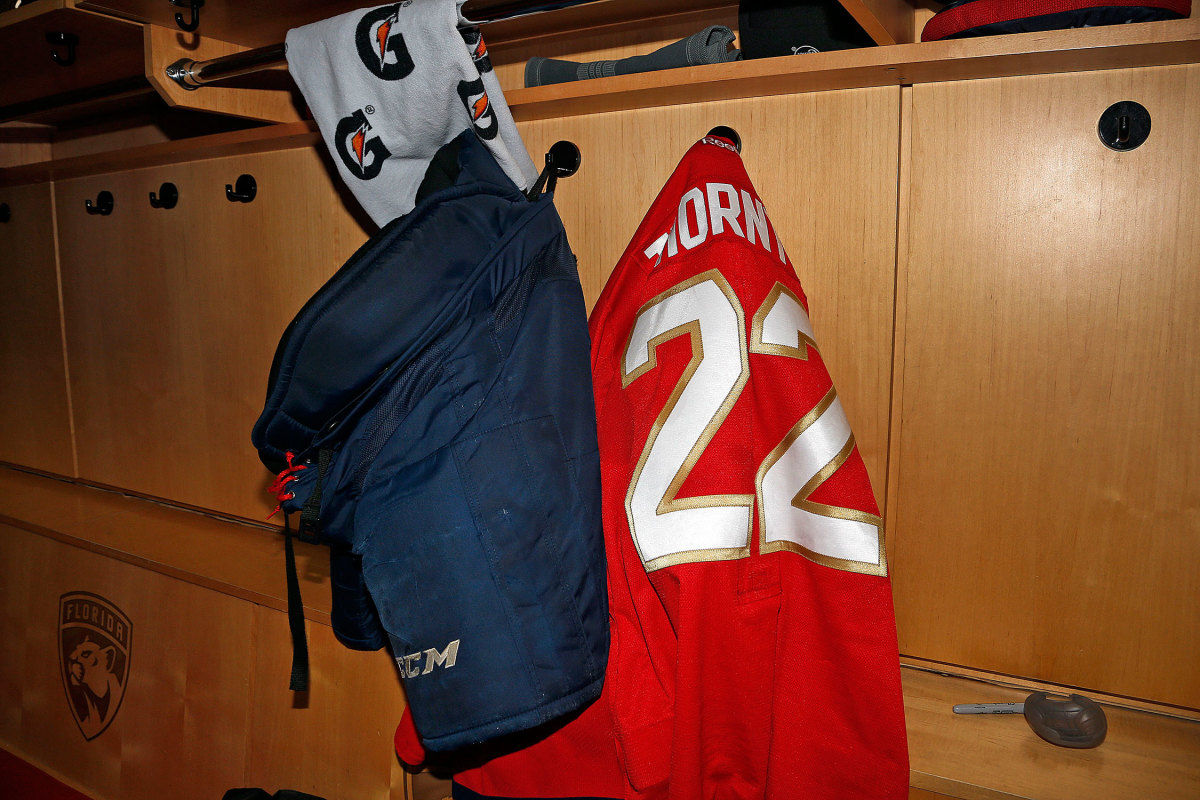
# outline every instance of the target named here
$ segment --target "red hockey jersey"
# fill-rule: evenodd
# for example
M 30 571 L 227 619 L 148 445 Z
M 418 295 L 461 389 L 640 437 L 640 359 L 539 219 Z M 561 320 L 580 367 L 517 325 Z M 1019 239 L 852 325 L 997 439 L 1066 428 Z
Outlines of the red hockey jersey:
M 689 150 L 654 202 L 608 282 L 591 316 L 592 365 L 597 407 L 612 637 L 604 694 L 613 711 L 618 747 L 634 796 L 683 800 L 699 798 L 907 798 L 908 764 L 893 608 L 878 508 L 857 446 L 814 337 L 802 287 L 733 146 L 710 135 Z
M 908 764 L 893 609 L 878 509 L 863 462 L 811 330 L 804 291 L 734 147 L 712 135 L 691 147 L 654 202 L 610 278 L 589 320 L 600 451 L 611 630 L 610 654 L 602 696 L 588 711 L 540 741 L 459 774 L 455 797 L 623 797 L 634 800 L 900 800 L 908 794 Z M 397 734 L 398 752 L 411 764 L 422 758 L 410 725 Z

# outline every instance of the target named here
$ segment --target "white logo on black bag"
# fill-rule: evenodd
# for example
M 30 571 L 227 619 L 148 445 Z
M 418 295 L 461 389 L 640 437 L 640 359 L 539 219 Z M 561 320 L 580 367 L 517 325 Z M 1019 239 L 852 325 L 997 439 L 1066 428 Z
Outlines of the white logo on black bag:
M 448 643 L 446 647 L 440 652 L 435 648 L 431 648 L 406 655 L 396 656 L 395 660 L 403 678 L 411 679 L 430 674 L 437 666 L 448 670 L 455 665 L 461 640 L 456 639 Z

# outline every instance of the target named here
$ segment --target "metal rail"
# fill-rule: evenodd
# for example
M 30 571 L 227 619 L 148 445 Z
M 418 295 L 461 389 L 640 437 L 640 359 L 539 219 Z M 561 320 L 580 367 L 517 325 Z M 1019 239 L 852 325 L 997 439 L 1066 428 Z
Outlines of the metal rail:
M 194 90 L 218 81 L 281 66 L 286 66 L 287 43 L 280 43 L 203 61 L 183 58 L 171 64 L 165 71 L 166 76 L 185 89 Z M 471 25 L 481 25 L 521 16 L 530 15 L 588 3 L 595 0 L 513 0 L 483 4 L 486 18 L 472 20 Z
M 252 73 L 279 66 L 286 66 L 287 43 L 280 43 L 203 61 L 184 58 L 173 63 L 166 68 L 166 75 L 185 89 L 194 90 L 217 81 Z

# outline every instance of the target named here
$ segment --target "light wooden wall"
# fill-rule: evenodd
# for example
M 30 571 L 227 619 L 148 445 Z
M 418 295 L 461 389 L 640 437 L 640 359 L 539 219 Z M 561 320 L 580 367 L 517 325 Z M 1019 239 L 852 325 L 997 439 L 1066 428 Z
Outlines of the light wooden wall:
M 0 224 L 0 293 L 6 305 L 0 317 L 0 397 L 4 397 L 4 412 L 0 416 L 0 459 L 67 476 L 75 473 L 75 464 L 59 302 L 59 285 L 54 236 L 53 194 L 51 184 L 32 185 L 0 188 L 0 201 L 10 206 L 10 221 Z
M 230 787 L 294 788 L 334 800 L 386 800 L 403 797 L 404 774 L 392 752 L 392 736 L 405 702 L 388 652 L 362 653 L 344 649 L 326 625 L 307 623 L 313 675 L 307 697 L 287 691 L 291 642 L 284 613 L 0 524 L 0 627 L 5 633 L 6 656 L 0 660 L 0 745 L 102 800 L 150 800 L 164 797 L 219 798 Z M 69 707 L 59 662 L 58 617 L 60 595 L 76 591 L 94 592 L 116 605 L 132 622 L 130 670 L 121 707 L 107 730 L 88 742 L 80 732 Z
M 264 402 L 271 359 L 285 327 L 303 304 L 368 236 L 353 214 L 353 200 L 345 203 L 319 151 L 306 148 L 128 171 L 62 181 L 56 187 L 66 331 L 82 478 L 192 505 L 262 520 L 276 503 L 265 491 L 272 478 L 258 460 L 248 436 Z M 253 174 L 259 187 L 254 202 L 228 203 L 224 189 L 243 173 Z M 175 209 L 151 209 L 147 197 L 165 181 L 175 182 L 181 194 Z M 83 204 L 103 189 L 113 192 L 117 205 L 110 216 L 86 215 Z
M 559 182 L 555 200 L 578 262 L 589 309 L 646 211 L 687 149 L 716 125 L 728 125 L 741 132 L 745 165 L 808 295 L 818 344 L 845 406 L 881 503 L 884 489 L 893 319 L 899 88 L 884 88 L 705 103 L 526 122 L 518 126 L 531 153 L 542 154 L 558 139 L 574 141 L 582 152 L 579 173 Z
M 1200 190 L 1195 169 L 1200 67 L 1186 66 L 915 86 L 913 91 L 909 233 L 902 245 L 894 442 L 891 532 L 897 552 L 893 570 L 902 651 L 925 658 L 1195 708 L 1200 705 L 1200 617 L 1194 610 L 1200 593 L 1199 456 L 1195 432 L 1200 423 L 1200 271 Z M 1150 139 L 1137 150 L 1121 154 L 1103 147 L 1095 132 L 1101 111 L 1120 100 L 1137 100 L 1153 115 Z

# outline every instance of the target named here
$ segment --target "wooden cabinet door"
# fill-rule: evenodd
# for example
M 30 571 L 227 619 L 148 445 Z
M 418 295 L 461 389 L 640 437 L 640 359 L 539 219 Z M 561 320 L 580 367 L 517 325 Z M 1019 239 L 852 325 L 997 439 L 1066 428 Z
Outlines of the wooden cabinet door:
M 743 140 L 742 159 L 807 293 L 816 339 L 851 423 L 879 501 L 883 505 L 891 373 L 900 91 L 896 86 L 680 105 L 523 122 L 518 127 L 537 165 L 554 142 L 563 138 L 577 143 L 583 157 L 577 174 L 558 182 L 554 200 L 577 258 L 586 301 L 590 310 L 642 218 L 687 149 L 718 124 L 735 128 Z
M 927 659 L 1193 708 L 1200 707 L 1200 567 L 1200 226 L 1197 133 L 1200 128 L 1200 66 L 1182 66 L 923 85 L 913 88 L 908 234 L 900 249 L 897 403 L 893 429 L 891 533 L 897 546 L 893 570 L 902 652 Z M 1127 153 L 1110 150 L 1097 137 L 1097 122 L 1108 105 L 1135 100 L 1151 112 L 1152 131 L 1144 145 Z
M 387 652 L 355 652 L 338 643 L 329 627 L 309 621 L 307 628 L 312 668 L 310 692 L 299 696 L 287 690 L 291 647 L 285 613 L 0 523 L 0 619 L 6 636 L 5 658 L 0 660 L 0 745 L 96 797 L 147 800 L 166 797 L 219 798 L 231 787 L 290 788 L 333 800 L 401 800 L 405 775 L 395 756 L 391 738 L 405 706 L 395 666 Z M 91 674 L 110 675 L 106 703 L 88 711 L 72 710 L 72 700 L 84 691 L 66 677 L 72 648 L 89 621 L 65 609 L 68 598 L 86 597 L 82 607 L 95 609 L 92 641 L 104 649 Z M 124 617 L 123 636 L 114 635 L 119 615 Z
M 75 470 L 60 309 L 58 269 L 55 254 L 53 205 L 51 183 L 0 188 L 0 202 L 6 209 L 0 222 L 0 295 L 5 305 L 0 317 L 0 460 L 57 474 L 72 476 Z
M 262 520 L 276 503 L 264 491 L 271 480 L 249 441 L 250 430 L 262 409 L 272 357 L 283 330 L 300 307 L 367 237 L 336 191 L 330 171 L 316 150 L 308 148 L 218 159 L 64 181 L 57 196 L 67 342 L 80 458 L 80 474 L 84 479 L 186 504 Z M 257 195 L 251 203 L 229 202 L 225 188 L 245 172 L 257 180 Z M 152 209 L 148 198 L 165 180 L 177 185 L 180 200 L 174 209 Z M 116 206 L 109 216 L 87 215 L 84 203 L 102 190 L 113 193 Z

